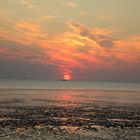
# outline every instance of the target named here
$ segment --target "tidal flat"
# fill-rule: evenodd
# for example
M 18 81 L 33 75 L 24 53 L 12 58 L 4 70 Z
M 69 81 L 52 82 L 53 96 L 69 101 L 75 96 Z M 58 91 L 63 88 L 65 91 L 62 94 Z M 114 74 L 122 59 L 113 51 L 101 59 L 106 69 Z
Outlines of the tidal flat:
M 81 100 L 76 99 L 69 94 L 63 95 L 63 98 L 41 97 L 32 96 L 32 98 L 24 95 L 20 93 L 16 97 L 14 93 L 11 97 L 11 94 L 0 94 L 0 139 L 3 140 L 65 140 L 126 140 L 140 140 L 140 104 L 137 102 L 119 102 L 115 100 L 96 100 L 95 97 L 92 101 L 85 98 Z

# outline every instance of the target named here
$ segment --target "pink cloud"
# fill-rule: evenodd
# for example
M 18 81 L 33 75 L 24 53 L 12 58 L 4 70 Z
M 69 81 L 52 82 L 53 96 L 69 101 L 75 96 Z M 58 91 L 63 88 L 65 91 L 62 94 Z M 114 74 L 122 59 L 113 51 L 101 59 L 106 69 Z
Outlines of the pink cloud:
M 13 32 L 8 30 L 0 29 L 0 38 L 7 42 L 15 43 L 14 47 L 8 44 L 7 46 L 0 46 L 0 54 L 5 54 L 5 57 L 10 57 L 16 59 L 20 59 L 32 63 L 39 63 L 45 65 L 52 65 L 57 67 L 63 73 L 72 73 L 73 70 L 77 68 L 84 69 L 104 70 L 107 69 L 118 69 L 130 67 L 140 62 L 140 44 L 139 35 L 125 38 L 121 39 L 115 39 L 111 37 L 111 33 L 117 30 L 113 29 L 103 29 L 97 28 L 93 29 L 87 26 L 82 24 L 78 24 L 71 21 L 72 22 L 67 22 L 68 30 L 65 32 L 55 36 L 51 37 L 45 36 L 47 35 L 40 26 L 32 23 L 24 22 L 17 23 L 15 26 L 15 31 Z M 6 48 L 6 53 L 5 51 Z

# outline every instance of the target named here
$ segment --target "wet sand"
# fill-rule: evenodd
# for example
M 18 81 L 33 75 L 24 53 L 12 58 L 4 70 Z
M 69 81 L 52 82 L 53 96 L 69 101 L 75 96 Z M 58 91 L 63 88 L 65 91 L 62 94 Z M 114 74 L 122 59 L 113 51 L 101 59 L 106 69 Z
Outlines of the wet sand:
M 37 98 L 33 97 L 28 98 L 28 96 L 24 97 L 6 94 L 3 97 L 3 94 L 0 94 L 1 98 L 0 99 L 0 139 L 3 140 L 25 140 L 23 139 L 30 140 L 126 140 L 140 140 L 140 104 L 132 102 L 133 103 L 122 102 L 118 102 L 114 100 L 107 101 L 95 100 L 97 99 L 91 100 L 75 100 L 68 95 L 63 98 L 56 99 L 54 98 Z

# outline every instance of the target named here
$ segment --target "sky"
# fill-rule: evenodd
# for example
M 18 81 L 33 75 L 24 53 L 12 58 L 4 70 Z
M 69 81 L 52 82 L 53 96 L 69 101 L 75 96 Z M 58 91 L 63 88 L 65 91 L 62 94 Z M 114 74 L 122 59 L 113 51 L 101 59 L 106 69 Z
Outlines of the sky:
M 65 75 L 70 75 L 73 80 L 92 80 L 135 81 L 140 81 L 140 7 L 139 9 L 140 0 L 1 0 L 0 3 L 0 78 L 27 78 L 36 79 L 55 80 L 60 79 Z

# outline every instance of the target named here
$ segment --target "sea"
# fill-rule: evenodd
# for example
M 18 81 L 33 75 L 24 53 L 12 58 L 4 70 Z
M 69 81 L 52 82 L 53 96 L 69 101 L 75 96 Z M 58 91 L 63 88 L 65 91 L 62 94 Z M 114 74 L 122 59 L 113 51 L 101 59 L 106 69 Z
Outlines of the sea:
M 106 101 L 110 102 L 127 103 L 136 103 L 140 104 L 140 82 L 122 82 L 102 81 L 58 81 L 60 80 L 55 81 L 37 80 L 25 79 L 21 80 L 17 79 L 0 79 L 0 101 L 13 100 L 30 99 L 36 101 L 34 100 L 40 99 L 57 100 L 78 101 L 83 101 L 92 102 L 96 100 L 97 101 Z M 33 102 L 34 105 L 38 102 Z

